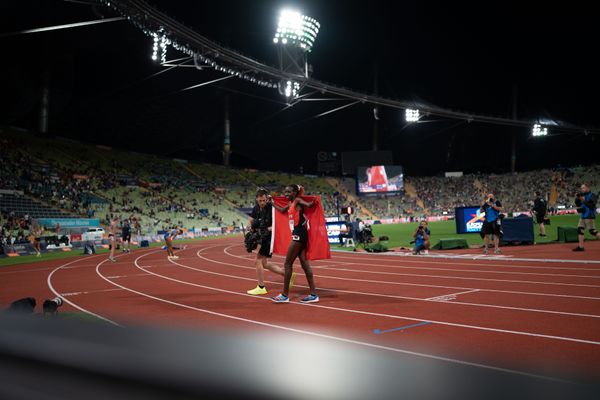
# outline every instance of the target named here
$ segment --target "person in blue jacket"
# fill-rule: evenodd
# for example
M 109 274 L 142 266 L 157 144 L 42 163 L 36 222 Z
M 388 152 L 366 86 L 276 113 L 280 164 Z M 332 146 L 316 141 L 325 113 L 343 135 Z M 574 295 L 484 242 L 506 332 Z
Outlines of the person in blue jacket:
M 484 235 L 484 254 L 488 254 L 488 247 L 490 240 L 490 235 L 493 235 L 493 240 L 496 255 L 501 253 L 499 246 L 499 242 L 501 234 L 501 221 L 500 217 L 502 209 L 500 201 L 494 198 L 494 194 L 490 193 L 487 196 L 480 208 L 480 212 L 485 213 L 485 219 L 482 226 L 482 232 Z
M 600 233 L 596 228 L 595 224 L 597 201 L 597 195 L 592 192 L 587 184 L 582 184 L 575 200 L 575 203 L 578 208 L 577 210 L 580 215 L 578 226 L 578 246 L 572 250 L 575 251 L 584 251 L 584 234 L 586 229 L 588 229 L 589 233 L 599 239 L 600 239 Z

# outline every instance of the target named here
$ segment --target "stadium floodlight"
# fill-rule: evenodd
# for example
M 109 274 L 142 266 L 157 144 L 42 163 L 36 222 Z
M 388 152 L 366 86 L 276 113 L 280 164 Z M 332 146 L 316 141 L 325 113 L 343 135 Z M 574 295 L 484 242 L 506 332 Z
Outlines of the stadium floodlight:
M 159 59 L 162 64 L 166 63 L 167 47 L 172 42 L 166 37 L 162 31 L 158 31 L 160 32 L 150 34 L 153 38 L 153 42 L 152 53 L 151 59 L 154 61 L 158 61 Z M 160 49 L 160 57 L 158 55 Z
M 417 109 L 406 109 L 405 117 L 407 122 L 415 122 L 419 121 L 420 115 L 419 110 Z
M 287 80 L 283 85 L 280 85 L 280 92 L 287 98 L 296 98 L 299 96 L 300 92 L 300 84 L 297 82 Z
M 278 26 L 273 41 L 275 44 L 279 44 L 296 47 L 308 52 L 310 52 L 313 46 L 320 28 L 320 24 L 313 18 L 303 15 L 296 11 L 285 9 L 282 10 L 278 21 Z
M 539 124 L 534 124 L 533 127 L 532 131 L 532 135 L 535 137 L 540 136 L 545 136 L 548 134 L 548 130 L 546 127 L 542 128 L 543 127 Z
M 158 45 L 159 41 L 158 36 L 157 34 L 153 34 L 153 48 L 152 57 L 151 57 L 153 61 L 157 61 L 158 57 L 157 58 L 158 50 Z

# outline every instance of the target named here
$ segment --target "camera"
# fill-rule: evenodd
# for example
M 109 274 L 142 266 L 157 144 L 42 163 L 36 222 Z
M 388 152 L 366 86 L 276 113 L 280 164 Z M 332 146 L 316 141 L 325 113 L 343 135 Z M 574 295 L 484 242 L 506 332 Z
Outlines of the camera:
M 46 315 L 53 315 L 57 314 L 58 310 L 58 306 L 59 307 L 63 305 L 63 299 L 60 297 L 56 297 L 53 299 L 48 299 L 44 301 L 43 306 L 43 314 Z
M 582 196 L 580 197 L 585 197 L 585 193 L 581 192 L 579 192 L 575 195 L 579 197 Z
M 250 253 L 257 248 L 261 241 L 261 236 L 260 232 L 256 231 L 250 231 L 245 234 L 244 241 L 244 245 L 248 253 Z

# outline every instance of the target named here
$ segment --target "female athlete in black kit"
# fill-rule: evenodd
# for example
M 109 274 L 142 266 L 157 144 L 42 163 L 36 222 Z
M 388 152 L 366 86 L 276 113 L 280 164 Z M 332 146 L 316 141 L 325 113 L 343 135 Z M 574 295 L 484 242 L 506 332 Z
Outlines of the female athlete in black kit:
M 307 202 L 300 197 L 304 191 L 302 187 L 298 185 L 290 185 L 285 188 L 284 194 L 290 202 L 285 207 L 281 207 L 275 204 L 272 205 L 280 212 L 287 212 L 289 217 L 289 223 L 292 230 L 292 240 L 289 245 L 284 264 L 285 273 L 284 278 L 284 287 L 282 293 L 271 300 L 276 303 L 284 303 L 289 302 L 289 286 L 293 268 L 293 263 L 297 257 L 299 258 L 310 288 L 310 294 L 306 297 L 300 300 L 303 303 L 311 303 L 320 301 L 318 295 L 316 295 L 312 269 L 306 257 L 306 250 L 308 242 L 308 236 L 307 221 L 304 216 L 304 208 L 314 206 L 315 201 Z

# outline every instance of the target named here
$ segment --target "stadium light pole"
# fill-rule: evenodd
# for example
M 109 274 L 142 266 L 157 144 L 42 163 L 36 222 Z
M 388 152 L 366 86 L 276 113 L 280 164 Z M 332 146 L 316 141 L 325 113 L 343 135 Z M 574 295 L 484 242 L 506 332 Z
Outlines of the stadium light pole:
M 321 25 L 313 18 L 301 14 L 300 12 L 288 9 L 283 9 L 280 14 L 276 31 L 272 41 L 276 46 L 278 51 L 279 67 L 282 72 L 289 73 L 307 78 L 309 77 L 308 53 L 311 52 Z M 279 93 L 289 99 L 295 99 L 299 97 L 301 89 L 300 83 L 290 80 L 282 80 L 279 84 Z

